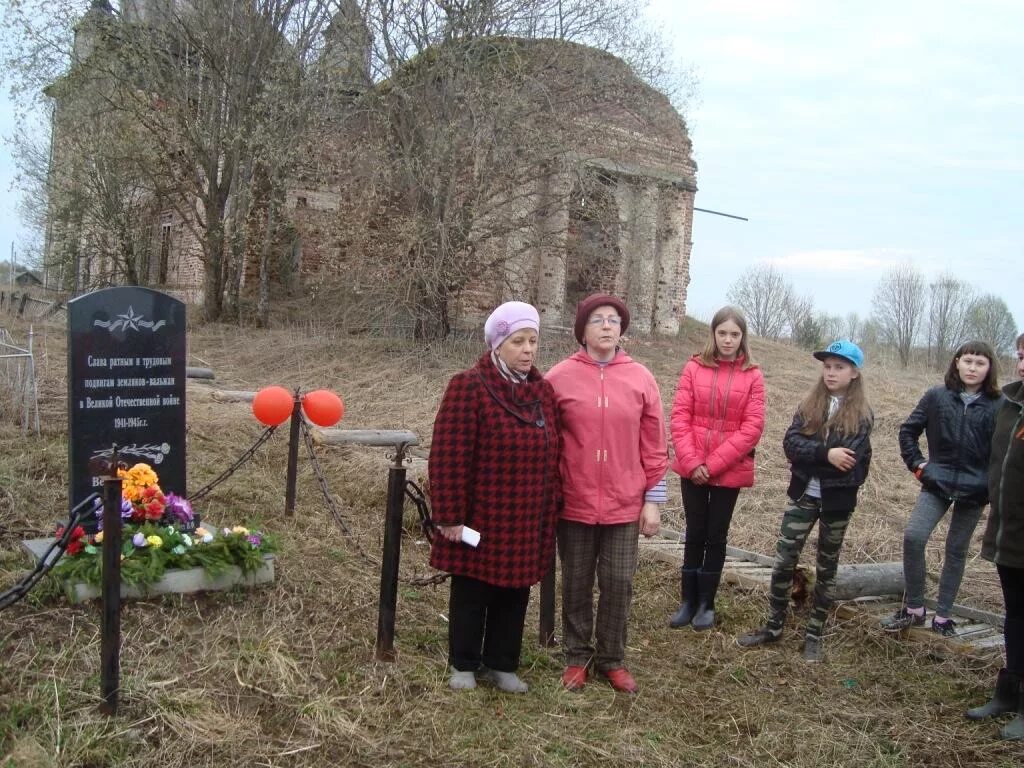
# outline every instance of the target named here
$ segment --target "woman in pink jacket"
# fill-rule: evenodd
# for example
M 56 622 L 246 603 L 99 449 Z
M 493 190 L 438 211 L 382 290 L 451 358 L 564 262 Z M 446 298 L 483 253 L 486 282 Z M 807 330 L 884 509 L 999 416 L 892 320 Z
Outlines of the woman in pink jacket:
M 681 476 L 686 531 L 681 579 L 682 603 L 669 622 L 673 628 L 691 624 L 695 630 L 708 630 L 715 624 L 714 602 L 725 558 L 728 531 L 740 488 L 754 485 L 754 449 L 763 432 L 765 391 L 762 373 L 749 357 L 746 320 L 738 309 L 728 306 L 717 311 L 710 325 L 710 339 L 702 353 L 693 356 L 682 369 L 672 409 L 670 427 L 675 450 L 673 470 Z
M 562 444 L 561 471 L 564 504 L 558 525 L 557 537 L 562 566 L 562 624 L 566 664 L 561 683 L 567 690 L 580 690 L 586 683 L 590 665 L 618 691 L 635 693 L 637 686 L 624 663 L 628 619 L 638 552 L 638 535 L 653 536 L 660 527 L 660 505 L 665 502 L 665 477 L 668 461 L 663 408 L 658 386 L 651 372 L 618 347 L 620 335 L 628 328 L 630 317 L 625 304 L 617 297 L 596 293 L 578 304 L 574 330 L 582 349 L 553 367 L 546 377 L 554 389 L 560 416 Z M 595 575 L 600 592 L 595 621 L 593 592 Z

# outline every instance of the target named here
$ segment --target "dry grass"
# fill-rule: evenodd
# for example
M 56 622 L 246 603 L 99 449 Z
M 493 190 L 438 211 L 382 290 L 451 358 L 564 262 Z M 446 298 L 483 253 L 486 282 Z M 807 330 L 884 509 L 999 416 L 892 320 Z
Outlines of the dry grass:
M 677 575 L 661 563 L 643 562 L 638 574 L 628 658 L 642 688 L 638 697 L 621 697 L 599 683 L 574 696 L 560 690 L 558 653 L 535 644 L 536 606 L 532 604 L 522 670 L 532 690 L 520 698 L 484 689 L 455 695 L 445 686 L 447 588 L 413 586 L 411 579 L 428 573 L 427 552 L 408 514 L 398 611 L 397 664 L 373 662 L 379 571 L 361 552 L 380 553 L 387 457 L 372 450 L 322 450 L 320 455 L 354 536 L 344 537 L 323 504 L 308 466 L 300 472 L 297 516 L 282 517 L 285 440 L 279 435 L 246 467 L 205 501 L 200 512 L 215 524 L 250 520 L 282 535 L 277 582 L 267 589 L 133 602 L 124 610 L 122 713 L 112 720 L 97 714 L 99 625 L 97 605 L 69 607 L 49 584 L 0 616 L 0 766 L 618 766 L 814 766 L 1019 765 L 1024 750 L 996 741 L 994 725 L 967 723 L 960 712 L 985 694 L 995 669 L 992 661 L 936 657 L 920 646 L 897 643 L 855 620 L 834 627 L 827 641 L 827 663 L 810 668 L 799 661 L 797 633 L 770 650 L 742 652 L 732 638 L 761 619 L 764 596 L 724 589 L 717 632 L 669 631 L 664 624 L 677 599 Z M 273 383 L 336 389 L 346 399 L 346 427 L 408 428 L 428 439 L 436 403 L 449 376 L 476 357 L 477 342 L 448 342 L 423 349 L 409 342 L 351 336 L 321 319 L 259 333 L 220 325 L 195 327 L 190 333 L 190 358 L 215 368 L 218 388 L 249 389 Z M 0 588 L 12 583 L 27 568 L 17 541 L 49 532 L 66 505 L 65 363 L 63 329 L 37 326 L 44 435 L 24 439 L 8 417 L 0 426 Z M 845 562 L 899 559 L 902 531 L 914 497 L 914 483 L 897 459 L 895 428 L 935 375 L 867 368 L 877 420 L 874 468 L 848 536 Z M 779 345 L 755 343 L 769 387 L 769 426 L 758 455 L 759 485 L 742 496 L 731 539 L 739 546 L 768 553 L 773 545 L 787 476 L 779 445 L 794 405 L 817 371 L 807 355 Z M 189 480 L 196 489 L 228 464 L 260 431 L 243 406 L 217 404 L 204 384 L 189 383 Z M 704 339 L 701 327 L 692 322 L 675 341 L 632 341 L 631 353 L 651 366 L 670 402 L 680 364 Z M 1000 608 L 993 570 L 977 558 L 971 563 L 961 597 L 978 606 Z M 545 368 L 572 348 L 571 339 L 546 339 Z M 677 484 L 666 524 L 681 527 Z M 933 580 L 942 554 L 938 542 L 929 553 Z

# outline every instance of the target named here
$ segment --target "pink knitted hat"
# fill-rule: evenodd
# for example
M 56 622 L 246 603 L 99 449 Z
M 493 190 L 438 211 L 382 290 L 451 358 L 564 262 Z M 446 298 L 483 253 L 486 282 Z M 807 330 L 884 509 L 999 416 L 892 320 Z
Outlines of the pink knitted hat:
M 485 342 L 491 350 L 497 349 L 506 339 L 517 331 L 526 328 L 530 328 L 539 333 L 539 315 L 537 310 L 527 302 L 511 301 L 503 304 L 496 308 L 487 319 L 484 325 L 484 336 Z

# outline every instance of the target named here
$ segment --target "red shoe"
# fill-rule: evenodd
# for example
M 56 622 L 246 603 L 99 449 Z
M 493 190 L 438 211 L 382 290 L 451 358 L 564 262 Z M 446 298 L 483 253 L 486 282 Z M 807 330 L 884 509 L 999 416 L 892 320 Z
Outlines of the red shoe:
M 578 691 L 582 690 L 587 681 L 588 674 L 586 666 L 567 666 L 563 673 L 561 680 L 563 687 L 570 691 Z
M 618 691 L 632 694 L 637 692 L 638 687 L 634 679 L 627 669 L 623 667 L 610 670 L 603 673 L 615 690 Z

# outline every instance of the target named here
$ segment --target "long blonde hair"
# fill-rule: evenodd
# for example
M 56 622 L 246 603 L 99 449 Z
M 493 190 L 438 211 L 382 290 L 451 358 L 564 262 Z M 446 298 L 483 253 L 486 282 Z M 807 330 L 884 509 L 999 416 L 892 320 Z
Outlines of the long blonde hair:
M 741 310 L 736 307 L 728 305 L 718 310 L 713 317 L 709 326 L 710 332 L 710 339 L 699 356 L 700 361 L 708 367 L 717 367 L 719 362 L 716 356 L 717 348 L 715 333 L 717 327 L 729 320 L 733 321 L 740 329 L 742 334 L 737 357 L 742 356 L 743 360 L 741 369 L 746 370 L 757 366 L 752 360 L 749 352 L 747 322 Z
M 831 417 L 828 416 L 830 394 L 821 375 L 797 408 L 804 423 L 802 433 L 809 436 L 817 434 L 823 437 L 832 431 L 848 435 L 855 435 L 864 423 L 872 424 L 873 414 L 868 403 L 863 374 L 858 368 L 858 376 L 851 381 L 839 407 Z

